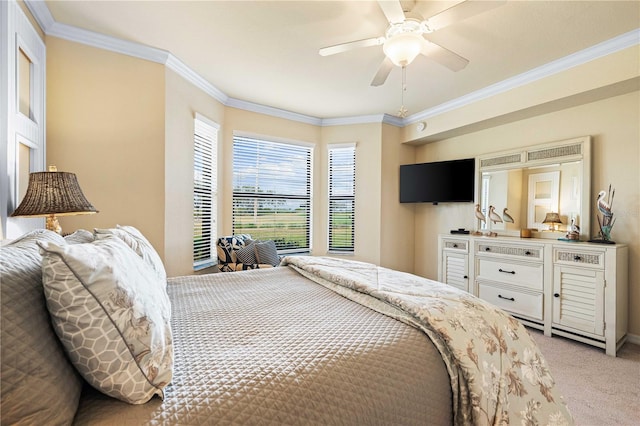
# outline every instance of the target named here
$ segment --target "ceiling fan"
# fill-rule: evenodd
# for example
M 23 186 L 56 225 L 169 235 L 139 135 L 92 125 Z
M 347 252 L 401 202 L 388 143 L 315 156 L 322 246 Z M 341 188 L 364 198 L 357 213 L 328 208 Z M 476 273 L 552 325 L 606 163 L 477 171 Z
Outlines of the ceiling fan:
M 385 57 L 371 83 L 372 86 L 380 86 L 385 82 L 394 65 L 405 68 L 420 54 L 425 56 L 454 71 L 458 71 L 466 67 L 469 61 L 461 56 L 429 40 L 429 34 L 454 23 L 478 14 L 503 4 L 507 0 L 493 1 L 477 1 L 469 0 L 463 1 L 427 19 L 423 19 L 416 6 L 406 16 L 400 0 L 378 0 L 379 5 L 390 24 L 383 36 L 349 42 L 319 49 L 319 55 L 326 56 L 344 52 L 358 48 L 382 45 Z

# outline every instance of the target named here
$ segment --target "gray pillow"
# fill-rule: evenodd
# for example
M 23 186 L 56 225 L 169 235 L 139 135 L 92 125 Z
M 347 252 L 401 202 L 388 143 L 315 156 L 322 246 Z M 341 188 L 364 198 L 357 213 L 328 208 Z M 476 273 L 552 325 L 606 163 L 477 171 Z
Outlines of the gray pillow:
M 66 243 L 59 234 L 45 230 L 37 230 L 29 233 L 19 239 L 0 248 L 1 324 L 1 408 L 0 424 L 31 424 L 36 425 L 71 424 L 78 405 L 83 381 L 68 360 L 52 326 L 43 295 L 41 263 L 42 258 L 36 241 L 47 241 L 62 245 Z
M 256 259 L 258 264 L 269 264 L 273 266 L 278 266 L 280 262 L 280 259 L 277 253 L 277 249 L 274 241 L 268 240 L 270 241 L 258 242 L 254 243 Z
M 71 234 L 65 236 L 64 239 L 67 244 L 74 244 L 89 243 L 94 241 L 95 237 L 93 233 L 87 230 L 79 229 Z
M 252 241 L 248 243 L 245 242 L 246 245 L 237 250 L 236 251 L 236 256 L 239 262 L 245 264 L 254 264 L 258 263 L 256 257 L 254 249 L 254 244 L 256 244 Z

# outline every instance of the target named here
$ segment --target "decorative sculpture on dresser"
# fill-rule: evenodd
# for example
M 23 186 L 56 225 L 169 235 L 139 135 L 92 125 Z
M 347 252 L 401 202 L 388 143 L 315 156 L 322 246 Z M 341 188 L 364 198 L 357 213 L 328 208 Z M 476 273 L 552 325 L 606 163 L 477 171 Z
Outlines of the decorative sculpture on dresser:
M 597 202 L 596 202 L 598 211 L 602 214 L 602 219 L 599 214 L 597 216 L 599 231 L 598 237 L 588 241 L 591 242 L 600 243 L 615 244 L 615 242 L 611 240 L 611 231 L 615 222 L 612 211 L 611 211 L 615 194 L 615 189 L 612 190 L 610 183 L 608 191 L 601 190 L 598 195 Z
M 475 204 L 475 215 L 478 220 L 478 225 L 476 230 L 473 235 L 482 235 L 482 222 L 486 222 L 486 218 L 485 216 L 482 212 L 479 204 Z
M 505 207 L 503 210 L 503 218 L 504 222 L 514 223 L 514 219 L 513 218 L 507 211 L 508 209 Z

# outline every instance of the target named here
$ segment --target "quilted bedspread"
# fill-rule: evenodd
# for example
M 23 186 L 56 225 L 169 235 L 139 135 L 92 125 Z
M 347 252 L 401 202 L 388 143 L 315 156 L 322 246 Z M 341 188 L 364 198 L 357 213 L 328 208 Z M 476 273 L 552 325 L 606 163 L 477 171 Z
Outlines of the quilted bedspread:
M 130 405 L 85 388 L 74 424 L 109 425 L 252 425 L 259 424 L 295 425 L 324 424 L 357 425 L 450 425 L 453 421 L 451 385 L 447 369 L 438 350 L 423 332 L 389 316 L 378 313 L 302 276 L 291 267 L 174 278 L 170 279 L 167 289 L 172 303 L 172 327 L 174 339 L 174 371 L 172 383 L 166 387 L 164 401 L 157 397 L 142 405 Z
M 282 264 L 294 266 L 311 279 L 335 288 L 345 296 L 420 328 L 429 336 L 442 355 L 450 375 L 456 424 L 486 425 L 491 424 L 556 425 L 573 424 L 573 419 L 557 390 L 544 358 L 522 324 L 501 310 L 469 294 L 438 282 L 366 263 L 329 258 L 298 256 L 285 258 Z

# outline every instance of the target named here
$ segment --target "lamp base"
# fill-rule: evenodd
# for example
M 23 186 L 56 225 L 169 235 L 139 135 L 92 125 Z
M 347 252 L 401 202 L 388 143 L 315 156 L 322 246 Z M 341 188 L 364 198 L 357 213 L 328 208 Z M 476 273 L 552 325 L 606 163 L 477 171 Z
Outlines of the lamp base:
M 58 220 L 54 214 L 53 214 L 46 217 L 46 229 L 49 230 L 53 231 L 59 234 L 63 233 L 62 232 L 61 226 L 59 224 Z

